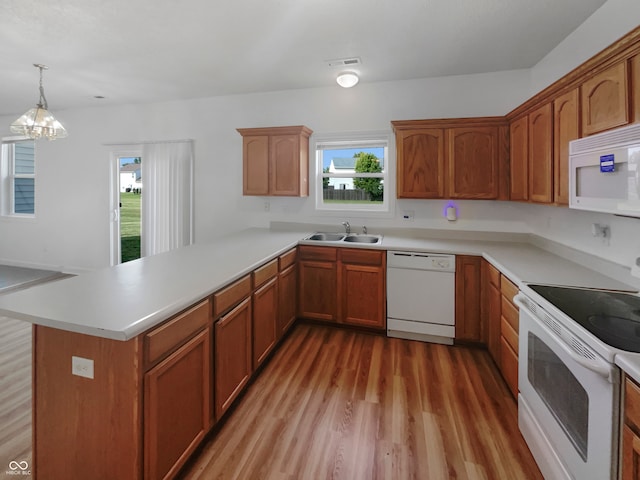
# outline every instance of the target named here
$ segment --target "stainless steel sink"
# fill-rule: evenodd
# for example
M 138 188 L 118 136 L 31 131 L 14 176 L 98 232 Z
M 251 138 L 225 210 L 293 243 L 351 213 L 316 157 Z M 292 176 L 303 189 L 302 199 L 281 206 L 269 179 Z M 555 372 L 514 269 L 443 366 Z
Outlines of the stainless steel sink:
M 353 235 L 349 235 L 344 238 L 345 243 L 346 242 L 375 244 L 380 242 L 381 237 L 376 235 L 367 235 L 363 234 L 359 235 L 354 233 Z
M 318 232 L 308 237 L 306 240 L 319 241 L 340 241 L 345 238 L 345 234 L 331 233 L 326 233 Z

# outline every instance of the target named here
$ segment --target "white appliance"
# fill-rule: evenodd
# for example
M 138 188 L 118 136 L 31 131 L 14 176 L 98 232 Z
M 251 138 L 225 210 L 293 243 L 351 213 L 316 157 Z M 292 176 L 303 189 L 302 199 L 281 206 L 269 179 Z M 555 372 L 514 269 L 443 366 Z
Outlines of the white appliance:
M 640 217 L 640 123 L 571 141 L 569 146 L 570 190 L 569 208 L 617 214 L 625 216 Z
M 520 307 L 519 322 L 519 384 L 518 407 L 519 427 L 545 479 L 617 479 L 619 425 L 620 419 L 620 369 L 614 364 L 615 354 L 624 350 L 627 355 L 640 355 L 640 333 L 634 330 L 640 319 L 640 297 L 626 293 L 571 287 L 540 285 L 525 285 L 513 301 Z
M 455 255 L 397 251 L 387 251 L 387 336 L 452 345 L 455 334 Z

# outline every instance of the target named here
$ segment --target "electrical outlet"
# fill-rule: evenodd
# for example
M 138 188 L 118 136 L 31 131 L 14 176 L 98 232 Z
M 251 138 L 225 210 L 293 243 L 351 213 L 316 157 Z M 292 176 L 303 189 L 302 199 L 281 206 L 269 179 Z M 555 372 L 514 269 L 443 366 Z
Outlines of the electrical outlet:
M 406 211 L 403 211 L 402 219 L 405 221 L 409 221 L 410 222 L 414 220 L 414 211 L 408 210 L 404 210 Z
M 93 360 L 80 357 L 72 356 L 72 374 L 75 375 L 91 379 L 95 378 L 94 377 L 94 362 Z
M 270 210 L 270 203 L 269 201 L 265 201 L 263 207 L 265 212 L 269 212 Z

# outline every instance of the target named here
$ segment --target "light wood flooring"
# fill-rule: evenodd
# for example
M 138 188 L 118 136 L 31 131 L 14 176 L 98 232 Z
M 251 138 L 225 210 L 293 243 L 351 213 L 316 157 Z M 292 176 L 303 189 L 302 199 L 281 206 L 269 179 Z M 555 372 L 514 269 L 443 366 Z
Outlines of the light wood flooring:
M 516 404 L 487 352 L 480 349 L 435 345 L 389 338 L 327 327 L 303 324 L 297 326 L 238 405 L 216 436 L 211 438 L 183 471 L 183 479 L 343 479 L 347 480 L 366 479 L 489 479 L 542 479 L 541 475 L 518 430 Z
M 32 430 L 32 390 L 31 386 L 32 378 L 32 345 L 31 340 L 32 324 L 0 316 L 0 478 L 4 478 L 5 473 L 8 469 L 9 462 L 14 461 L 20 462 L 27 461 L 31 466 Z M 23 475 L 19 478 L 28 478 Z

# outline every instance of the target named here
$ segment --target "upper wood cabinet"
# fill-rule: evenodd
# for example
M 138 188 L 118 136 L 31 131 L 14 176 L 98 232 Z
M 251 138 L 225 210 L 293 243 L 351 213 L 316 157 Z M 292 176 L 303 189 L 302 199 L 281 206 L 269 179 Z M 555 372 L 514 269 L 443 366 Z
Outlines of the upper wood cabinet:
M 640 53 L 630 59 L 631 81 L 631 88 L 630 88 L 632 104 L 632 115 L 633 123 L 637 123 L 640 122 Z
M 528 124 L 528 116 L 524 116 L 511 122 L 510 129 L 510 200 L 524 201 L 528 200 L 528 137 L 529 133 Z
M 554 133 L 553 138 L 554 149 L 553 160 L 554 194 L 554 203 L 561 205 L 568 205 L 569 199 L 569 142 L 580 137 L 579 96 L 579 90 L 576 88 L 556 98 L 553 103 L 554 116 L 553 123 L 553 129 Z
M 444 129 L 433 129 L 425 128 L 423 129 L 397 130 L 396 135 L 397 163 L 397 198 L 445 198 L 445 168 L 444 145 Z
M 304 126 L 237 129 L 243 138 L 243 195 L 276 196 L 307 196 L 309 188 L 309 137 L 313 131 Z
M 583 135 L 589 135 L 629 123 L 629 100 L 628 85 L 627 60 L 615 64 L 585 81 L 581 84 L 582 131 Z
M 498 129 L 494 127 L 462 127 L 447 129 L 448 161 L 448 185 L 449 197 L 454 198 L 485 199 L 497 199 L 499 194 L 499 166 L 498 143 Z
M 528 145 L 528 201 L 543 203 L 551 203 L 553 199 L 553 117 L 551 104 L 547 103 L 529 114 L 528 125 L 529 132 Z
M 503 117 L 483 117 L 478 118 L 396 121 L 391 121 L 396 135 L 397 163 L 397 198 L 425 198 L 507 199 L 507 123 Z

